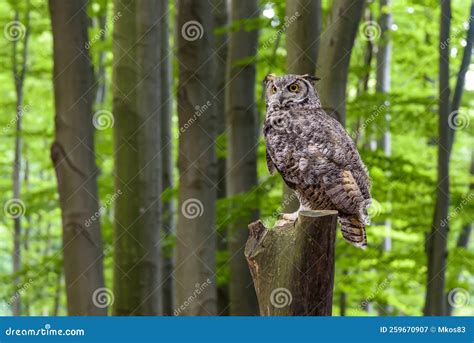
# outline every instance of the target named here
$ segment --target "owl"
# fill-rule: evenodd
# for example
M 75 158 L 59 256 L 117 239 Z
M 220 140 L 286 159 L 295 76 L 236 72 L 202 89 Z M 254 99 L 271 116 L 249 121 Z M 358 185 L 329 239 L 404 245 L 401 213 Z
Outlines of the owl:
M 319 97 L 314 87 L 315 77 L 308 75 L 287 75 L 279 77 L 268 75 L 264 81 L 267 108 L 263 131 L 266 145 L 266 156 L 269 173 L 273 174 L 278 171 L 287 185 L 294 190 L 301 206 L 297 212 L 281 216 L 288 220 L 297 220 L 299 210 L 337 210 L 342 234 L 345 240 L 357 247 L 363 248 L 367 246 L 365 227 L 368 222 L 367 210 L 371 202 L 369 175 L 354 143 L 341 124 L 322 109 Z

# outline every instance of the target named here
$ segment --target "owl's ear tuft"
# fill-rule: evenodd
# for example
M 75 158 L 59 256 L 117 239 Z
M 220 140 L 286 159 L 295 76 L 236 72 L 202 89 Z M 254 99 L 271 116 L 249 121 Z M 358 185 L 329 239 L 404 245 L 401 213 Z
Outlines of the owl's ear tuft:
M 263 81 L 264 85 L 266 85 L 269 83 L 267 82 L 273 81 L 276 77 L 277 76 L 273 74 L 269 74 L 267 75 L 266 75 Z
M 307 74 L 303 74 L 305 75 L 301 75 L 302 78 L 308 81 L 312 84 L 314 85 L 316 81 L 320 80 L 320 78 L 313 75 Z

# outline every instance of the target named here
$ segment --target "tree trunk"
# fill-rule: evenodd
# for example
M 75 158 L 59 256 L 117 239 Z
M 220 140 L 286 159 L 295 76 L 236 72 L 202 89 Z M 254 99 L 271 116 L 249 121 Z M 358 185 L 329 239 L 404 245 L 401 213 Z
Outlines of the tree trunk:
M 441 5 L 439 61 L 439 119 L 438 158 L 438 172 L 437 205 L 432 231 L 427 242 L 428 256 L 427 286 L 424 315 L 446 315 L 446 310 L 444 293 L 445 283 L 445 273 L 447 253 L 447 238 L 449 227 L 447 222 L 449 205 L 449 153 L 447 150 L 449 142 L 449 129 L 450 99 L 449 76 L 449 39 L 451 19 L 451 5 L 450 0 L 441 0 Z
M 454 140 L 454 135 L 456 126 L 457 118 L 457 113 L 460 107 L 463 92 L 464 88 L 465 78 L 466 74 L 469 69 L 471 59 L 474 40 L 474 24 L 472 18 L 474 18 L 474 2 L 471 2 L 470 15 L 468 20 L 469 26 L 466 36 L 466 45 L 463 50 L 463 55 L 459 71 L 457 75 L 457 80 L 450 109 L 452 117 L 450 120 L 451 125 L 449 127 L 449 140 L 448 149 L 449 153 L 451 153 Z
M 321 99 L 322 105 L 326 112 L 334 117 L 345 126 L 346 98 L 346 87 L 351 53 L 360 20 L 364 6 L 364 0 L 335 0 L 331 9 L 328 15 L 326 29 L 322 34 L 316 71 L 321 80 L 317 84 L 317 88 Z
M 218 138 L 226 132 L 225 98 L 227 58 L 228 54 L 228 43 L 227 45 L 228 36 L 227 32 L 228 28 L 228 15 L 227 0 L 213 0 L 215 3 L 213 10 L 215 30 L 219 30 L 215 37 L 215 49 L 216 57 L 215 62 L 216 64 L 214 78 L 215 95 L 214 100 L 216 104 L 214 109 L 216 112 L 216 134 Z M 226 160 L 225 156 L 218 156 L 217 162 L 218 164 L 218 183 L 217 198 L 224 198 L 226 195 Z M 225 150 L 223 146 L 217 146 L 218 150 Z
M 171 60 L 173 55 L 169 43 L 169 9 L 167 0 L 161 0 L 162 12 L 160 23 L 161 27 L 161 50 L 160 48 L 162 70 L 161 75 L 162 122 L 161 131 L 162 183 L 163 190 L 169 192 L 173 189 L 174 184 L 173 177 L 173 168 L 174 166 L 172 154 L 173 150 L 172 119 L 173 95 L 172 70 Z M 173 252 L 171 248 L 162 249 L 163 273 L 163 283 L 162 287 L 163 301 L 163 315 L 173 315 Z M 173 197 L 170 197 L 162 202 L 162 223 L 163 231 L 162 235 L 167 242 L 175 232 L 175 222 L 174 218 L 175 204 Z
M 116 16 L 121 15 L 115 24 L 113 36 L 113 48 L 115 60 L 113 74 L 115 89 L 113 103 L 115 119 L 114 135 L 115 155 L 115 186 L 118 196 L 116 200 L 115 223 L 114 290 L 115 296 L 114 315 L 160 315 L 162 311 L 161 297 L 160 224 L 161 167 L 160 144 L 161 117 L 160 52 L 160 30 L 159 19 L 162 15 L 159 1 L 126 1 L 118 0 L 114 3 Z
M 391 67 L 392 45 L 390 33 L 392 22 L 392 15 L 389 11 L 391 0 L 380 0 L 380 15 L 379 22 L 381 33 L 376 58 L 377 65 L 376 72 L 376 92 L 383 94 L 389 94 L 391 85 Z M 385 123 L 382 137 L 380 141 L 380 147 L 383 151 L 386 157 L 390 157 L 392 153 L 391 148 L 390 115 L 387 111 L 384 118 Z M 385 228 L 385 235 L 383 239 L 382 251 L 387 252 L 391 251 L 392 246 L 391 233 L 391 220 L 385 220 L 382 224 Z M 390 306 L 386 304 L 379 304 L 379 315 L 385 315 L 391 312 Z M 391 190 L 387 190 L 387 200 L 392 202 L 391 195 Z M 384 101 L 384 105 L 388 103 L 388 99 Z
M 255 60 L 258 42 L 258 31 L 246 29 L 242 26 L 230 33 L 227 77 L 228 81 L 226 107 L 227 118 L 230 128 L 228 145 L 227 186 L 228 197 L 251 191 L 257 184 L 258 117 L 255 102 L 256 65 Z M 250 203 L 250 209 L 247 216 L 238 218 L 229 228 L 228 237 L 230 260 L 230 298 L 231 304 L 230 315 L 253 315 L 258 313 L 258 305 L 250 274 L 242 251 L 247 239 L 246 223 L 256 219 L 258 206 L 256 203 Z M 231 21 L 236 22 L 256 19 L 259 15 L 257 0 L 240 1 L 234 0 L 231 3 Z M 246 59 L 245 64 L 241 61 Z
M 335 240 L 337 217 L 337 211 L 301 211 L 296 224 L 284 221 L 271 229 L 267 229 L 259 220 L 249 225 L 249 237 L 245 249 L 245 254 L 254 282 L 259 301 L 260 313 L 263 316 L 277 315 L 282 316 L 332 316 L 332 299 L 334 282 L 335 254 Z
M 59 197 L 62 214 L 64 266 L 69 315 L 107 315 L 106 307 L 96 305 L 97 301 L 93 298 L 104 285 L 102 259 L 102 244 L 99 219 L 93 220 L 98 209 L 97 179 L 98 170 L 95 163 L 94 130 L 92 117 L 93 89 L 92 81 L 93 77 L 90 58 L 84 46 L 88 42 L 86 0 L 71 1 L 49 0 L 49 5 L 53 32 L 54 82 L 55 105 L 56 109 L 55 125 L 56 133 L 55 140 L 51 148 L 51 156 L 57 176 Z
M 227 139 L 226 134 L 226 120 L 225 103 L 226 75 L 228 48 L 227 39 L 228 41 L 228 11 L 227 0 L 214 0 L 213 15 L 216 35 L 215 37 L 216 71 L 214 75 L 214 94 L 216 121 L 216 134 L 217 138 L 216 142 L 217 156 L 217 177 L 218 181 L 217 188 L 217 198 L 221 199 L 226 197 L 226 145 L 223 139 Z M 218 286 L 217 294 L 218 298 L 218 315 L 229 315 L 229 289 L 228 284 Z M 225 226 L 217 223 L 218 232 L 217 239 L 217 248 L 219 252 L 227 250 L 227 231 Z
M 213 90 L 213 29 L 211 4 L 207 1 L 189 0 L 180 0 L 177 11 L 177 38 L 179 69 L 178 98 L 178 113 L 180 130 L 178 167 L 180 172 L 179 193 L 179 212 L 177 228 L 176 263 L 175 273 L 176 287 L 176 315 L 217 315 L 217 300 L 215 274 L 215 261 L 216 247 L 215 224 L 217 175 L 215 149 L 215 125 L 213 97 L 210 90 Z
M 296 21 L 292 24 L 288 26 L 286 33 L 286 45 L 287 57 L 286 61 L 287 67 L 287 72 L 293 74 L 307 74 L 314 75 L 316 66 L 316 59 L 318 55 L 319 46 L 322 23 L 322 9 L 320 0 L 286 0 L 286 18 L 296 17 Z M 283 212 L 293 212 L 297 210 L 299 206 L 298 199 L 294 196 L 294 192 L 285 183 L 283 184 L 284 194 L 284 199 L 282 203 L 282 208 Z
M 26 14 L 25 27 L 25 32 L 21 54 L 21 60 L 18 59 L 18 50 L 19 40 L 13 40 L 12 45 L 12 53 L 13 73 L 16 95 L 16 106 L 15 119 L 16 123 L 15 136 L 13 169 L 12 173 L 13 195 L 11 202 L 12 210 L 14 206 L 24 207 L 21 198 L 21 174 L 22 147 L 23 143 L 22 136 L 22 123 L 24 111 L 23 106 L 23 97 L 24 82 L 27 66 L 29 37 L 30 33 L 29 20 L 30 16 L 28 7 Z M 13 222 L 14 226 L 12 259 L 13 263 L 12 273 L 14 276 L 13 285 L 14 291 L 17 296 L 15 301 L 12 305 L 12 314 L 16 316 L 21 315 L 21 298 L 19 293 L 16 293 L 21 286 L 21 282 L 19 274 L 21 267 L 21 247 L 22 225 L 22 217 L 25 209 L 21 208 L 19 213 L 12 213 Z M 19 12 L 16 10 L 14 21 L 19 22 Z
M 472 230 L 473 224 L 472 222 L 465 223 L 459 236 L 457 242 L 456 247 L 458 248 L 467 249 L 469 245 L 469 242 Z M 450 302 L 446 300 L 447 311 L 446 315 L 451 316 L 453 311 L 453 307 Z M 472 153 L 470 171 L 471 177 L 474 177 L 474 152 Z M 472 193 L 474 190 L 474 182 L 471 182 L 469 188 Z M 459 279 L 459 275 L 461 274 L 461 270 L 459 270 L 456 279 Z M 452 294 L 450 298 L 455 299 L 455 295 Z

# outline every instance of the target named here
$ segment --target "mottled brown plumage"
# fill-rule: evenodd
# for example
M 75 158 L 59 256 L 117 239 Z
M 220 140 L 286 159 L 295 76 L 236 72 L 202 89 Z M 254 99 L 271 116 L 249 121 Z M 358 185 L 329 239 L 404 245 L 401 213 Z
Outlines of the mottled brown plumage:
M 287 75 L 280 77 L 270 75 L 265 78 L 265 88 L 267 111 L 264 126 L 264 135 L 267 149 L 266 156 L 270 173 L 279 172 L 287 185 L 295 191 L 300 203 L 300 209 L 309 209 L 313 210 L 330 209 L 339 211 L 339 220 L 343 237 L 353 245 L 364 248 L 367 244 L 366 239 L 365 226 L 368 222 L 367 210 L 371 203 L 370 182 L 367 171 L 352 140 L 339 122 L 325 113 L 313 85 L 315 78 L 308 75 Z M 292 219 L 297 219 L 297 213 L 285 217 Z

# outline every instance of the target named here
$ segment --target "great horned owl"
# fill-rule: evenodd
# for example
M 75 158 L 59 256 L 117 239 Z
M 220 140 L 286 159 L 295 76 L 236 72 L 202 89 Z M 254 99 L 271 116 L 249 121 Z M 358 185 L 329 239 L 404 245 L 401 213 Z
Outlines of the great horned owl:
M 365 248 L 367 244 L 366 239 L 365 226 L 368 222 L 367 210 L 371 203 L 370 184 L 368 173 L 352 140 L 339 122 L 325 113 L 321 106 L 318 94 L 314 88 L 315 77 L 308 75 L 287 75 L 280 77 L 269 75 L 264 80 L 267 109 L 264 128 L 267 162 L 270 173 L 279 172 L 288 186 L 295 191 L 300 203 L 300 210 L 339 210 L 338 216 L 343 237 L 352 244 L 358 247 Z M 298 211 L 291 214 L 284 214 L 283 219 L 296 220 Z

